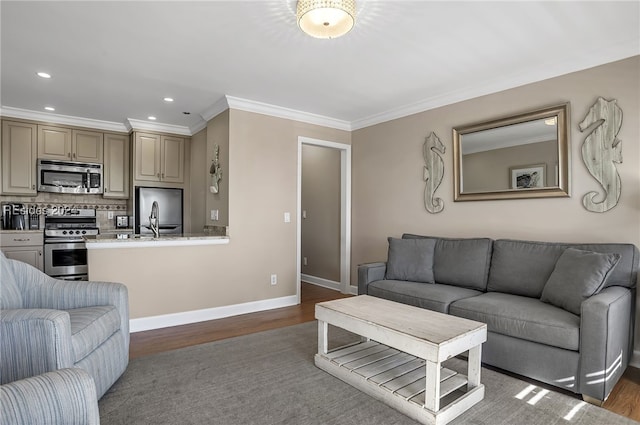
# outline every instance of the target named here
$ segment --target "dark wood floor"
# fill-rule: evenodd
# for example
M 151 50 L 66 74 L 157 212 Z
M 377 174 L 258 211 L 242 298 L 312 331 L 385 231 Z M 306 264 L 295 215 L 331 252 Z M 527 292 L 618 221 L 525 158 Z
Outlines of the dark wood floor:
M 186 325 L 141 332 L 131 334 L 130 358 L 135 358 L 161 352 L 223 339 L 297 324 L 314 320 L 314 308 L 316 303 L 348 296 L 338 292 L 313 285 L 303 283 L 302 288 L 300 305 L 203 322 Z M 618 414 L 640 421 L 640 369 L 629 367 L 610 395 L 603 407 Z

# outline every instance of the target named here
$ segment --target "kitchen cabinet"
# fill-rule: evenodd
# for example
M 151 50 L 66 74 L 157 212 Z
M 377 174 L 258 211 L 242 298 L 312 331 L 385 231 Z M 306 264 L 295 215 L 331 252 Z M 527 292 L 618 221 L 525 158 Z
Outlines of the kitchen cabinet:
M 1 144 L 2 152 L 2 195 L 23 195 L 36 196 L 37 129 L 37 125 L 15 121 L 10 121 L 2 120 L 2 140 Z
M 62 127 L 43 125 L 38 125 L 38 158 L 57 160 L 97 163 L 103 163 L 103 133 L 99 132 L 84 130 L 74 130 Z
M 17 232 L 13 231 L 0 233 L 0 246 L 2 251 L 7 258 L 22 261 L 31 265 L 42 271 L 43 271 L 43 234 L 41 231 L 37 232 Z
M 129 195 L 129 187 L 130 137 L 127 135 L 104 133 L 104 156 L 103 179 L 104 183 L 103 188 L 103 198 L 119 198 L 128 199 Z
M 136 133 L 134 150 L 135 160 L 134 172 L 135 180 L 146 181 L 176 183 L 184 183 L 185 144 L 185 139 L 179 137 L 155 134 L 151 133 Z

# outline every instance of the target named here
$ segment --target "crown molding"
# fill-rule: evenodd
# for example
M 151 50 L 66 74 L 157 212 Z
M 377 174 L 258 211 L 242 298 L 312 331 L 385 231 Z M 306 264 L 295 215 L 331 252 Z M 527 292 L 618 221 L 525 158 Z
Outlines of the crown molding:
M 201 116 L 205 122 L 207 122 L 216 116 L 228 109 L 229 105 L 227 101 L 227 96 L 223 96 L 223 97 L 206 109 L 200 113 L 200 117 Z
M 206 128 L 207 126 L 207 121 L 203 119 L 188 128 L 190 132 L 192 136 L 193 135 Z
M 44 122 L 53 122 L 58 124 L 97 129 L 108 131 L 121 132 L 128 132 L 129 130 L 126 125 L 120 123 L 86 118 L 55 114 L 29 110 L 5 106 L 0 107 L 0 116 Z
M 191 131 L 188 127 L 169 124 L 158 123 L 154 123 L 142 120 L 127 118 L 128 125 L 131 130 L 140 130 L 158 132 L 175 134 L 179 135 L 190 136 L 192 135 Z
M 593 52 L 579 56 L 572 56 L 561 62 L 547 63 L 540 64 L 537 68 L 523 74 L 509 75 L 502 75 L 484 83 L 424 99 L 420 101 L 366 117 L 350 122 L 353 131 L 381 123 L 401 118 L 451 104 L 498 92 L 581 71 L 636 56 L 640 53 L 637 39 L 632 40 L 626 40 L 611 46 L 603 51 Z
M 340 130 L 351 131 L 352 127 L 350 122 L 333 118 L 296 110 L 251 100 L 239 98 L 231 96 L 226 96 L 226 100 L 229 108 L 262 114 L 270 116 L 308 123 L 336 129 Z

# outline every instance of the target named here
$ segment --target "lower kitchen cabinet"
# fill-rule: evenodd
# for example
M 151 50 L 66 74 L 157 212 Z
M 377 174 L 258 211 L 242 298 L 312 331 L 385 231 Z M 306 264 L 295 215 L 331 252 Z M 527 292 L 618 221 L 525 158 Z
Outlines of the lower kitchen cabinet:
M 0 246 L 2 251 L 7 258 L 22 261 L 31 265 L 42 271 L 44 270 L 43 257 L 43 232 L 4 232 L 0 234 Z

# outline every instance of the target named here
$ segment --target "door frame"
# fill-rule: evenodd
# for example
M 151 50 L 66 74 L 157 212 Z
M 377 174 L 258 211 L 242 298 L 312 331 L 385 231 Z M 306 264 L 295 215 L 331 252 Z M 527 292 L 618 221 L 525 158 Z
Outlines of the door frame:
M 341 218 L 340 241 L 340 288 L 342 293 L 351 293 L 351 285 L 350 281 L 351 269 L 351 145 L 340 143 L 299 136 L 298 141 L 297 193 L 297 253 L 296 260 L 297 290 L 298 302 L 300 302 L 301 290 L 301 231 L 302 209 L 301 203 L 302 191 L 302 151 L 303 145 L 311 145 L 331 148 L 340 150 L 341 165 L 340 190 L 341 203 L 340 214 Z

